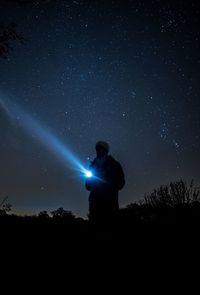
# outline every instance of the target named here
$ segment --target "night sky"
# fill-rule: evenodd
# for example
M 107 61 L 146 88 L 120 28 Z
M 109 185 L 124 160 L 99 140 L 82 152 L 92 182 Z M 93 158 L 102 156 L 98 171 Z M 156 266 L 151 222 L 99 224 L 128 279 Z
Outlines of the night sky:
M 148 192 L 159 186 L 181 178 L 188 181 L 193 178 L 197 186 L 200 182 L 200 98 L 199 76 L 200 72 L 200 6 L 199 1 L 153 1 L 147 0 L 95 1 L 82 0 L 72 1 L 48 0 L 36 1 L 32 4 L 20 5 L 7 1 L 0 1 L 0 23 L 9 24 L 12 20 L 18 25 L 17 30 L 26 40 L 24 44 L 13 43 L 13 50 L 6 59 L 0 59 L 0 96 L 1 100 L 0 121 L 0 201 L 7 195 L 16 212 L 31 213 L 63 207 L 80 216 L 86 216 L 88 209 L 88 193 L 85 189 L 83 177 L 40 142 L 34 134 L 23 130 L 20 115 L 11 120 L 2 104 L 8 99 L 30 114 L 33 118 L 55 134 L 87 167 L 95 155 L 95 143 L 99 140 L 106 140 L 110 145 L 110 152 L 123 166 L 126 178 L 126 186 L 120 193 L 120 207 L 140 199 Z

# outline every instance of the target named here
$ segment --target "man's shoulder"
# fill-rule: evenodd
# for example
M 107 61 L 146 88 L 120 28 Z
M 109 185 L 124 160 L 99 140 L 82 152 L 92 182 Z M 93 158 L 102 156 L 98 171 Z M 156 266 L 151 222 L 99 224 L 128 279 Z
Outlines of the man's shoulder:
M 119 162 L 119 161 L 116 160 L 113 156 L 109 155 L 107 157 L 107 162 L 114 165 L 118 166 L 122 166 L 121 165 Z
M 115 180 L 118 190 L 120 190 L 124 187 L 125 183 L 125 179 L 123 169 L 120 163 L 111 156 L 109 156 L 109 158 L 110 164 L 108 166 L 110 167 L 114 174 L 116 178 L 115 179 Z

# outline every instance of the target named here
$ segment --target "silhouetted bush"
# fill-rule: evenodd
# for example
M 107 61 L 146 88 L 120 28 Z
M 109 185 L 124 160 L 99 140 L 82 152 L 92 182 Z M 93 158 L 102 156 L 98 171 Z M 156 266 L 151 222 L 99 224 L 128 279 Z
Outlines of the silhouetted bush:
M 5 215 L 9 212 L 11 211 L 12 205 L 10 203 L 6 203 L 6 202 L 8 198 L 9 197 L 5 197 L 1 203 L 0 204 L 0 216 Z
M 142 204 L 147 204 L 152 206 L 153 207 L 159 207 L 168 206 L 173 207 L 177 205 L 184 204 L 191 204 L 189 203 L 200 201 L 200 191 L 198 187 L 194 187 L 194 182 L 193 180 L 191 181 L 189 187 L 186 182 L 182 180 L 174 182 L 173 182 L 172 183 L 171 181 L 169 185 L 163 185 L 156 189 L 151 193 L 145 195 L 144 199 L 139 203 Z
M 17 25 L 13 22 L 8 25 L 3 25 L 5 24 L 0 23 L 0 57 L 7 58 L 10 52 L 13 49 L 12 44 L 17 41 L 21 43 L 24 42 L 24 38 L 20 35 L 18 34 L 17 29 L 16 31 Z
M 53 218 L 64 218 L 69 220 L 73 220 L 75 217 L 72 213 L 71 211 L 66 210 L 61 207 L 56 210 L 52 211 L 51 210 L 51 214 Z
M 71 211 L 66 210 L 61 207 L 48 213 L 47 211 L 42 211 L 36 216 L 19 216 L 12 214 L 7 214 L 11 209 L 11 205 L 6 204 L 7 197 L 1 204 L 0 218 L 1 236 L 7 235 L 11 236 L 16 232 L 21 239 L 28 239 L 32 242 L 39 241 L 47 246 L 53 241 L 60 244 L 62 243 L 63 247 L 67 247 L 70 245 L 76 246 L 81 243 L 88 248 L 91 243 L 108 242 L 126 243 L 128 245 L 135 245 L 138 243 L 139 247 L 148 243 L 158 243 L 162 237 L 165 244 L 171 242 L 187 239 L 195 239 L 198 235 L 200 224 L 200 197 L 199 188 L 195 187 L 192 180 L 188 187 L 186 182 L 180 180 L 158 188 L 151 193 L 145 195 L 144 199 L 138 202 L 129 204 L 126 208 L 121 208 L 116 216 L 113 216 L 105 222 L 96 226 L 92 225 L 89 221 L 84 219 L 75 217 Z
M 46 219 L 50 218 L 50 217 L 47 211 L 45 210 L 40 212 L 39 212 L 38 216 L 41 220 L 42 217 L 42 219 Z

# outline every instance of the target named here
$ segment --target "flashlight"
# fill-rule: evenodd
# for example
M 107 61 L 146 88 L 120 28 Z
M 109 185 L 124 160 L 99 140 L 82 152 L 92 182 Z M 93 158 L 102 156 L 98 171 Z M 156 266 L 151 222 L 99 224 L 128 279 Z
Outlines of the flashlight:
M 85 173 L 85 175 L 87 178 L 91 178 L 93 175 L 91 171 L 87 170 Z

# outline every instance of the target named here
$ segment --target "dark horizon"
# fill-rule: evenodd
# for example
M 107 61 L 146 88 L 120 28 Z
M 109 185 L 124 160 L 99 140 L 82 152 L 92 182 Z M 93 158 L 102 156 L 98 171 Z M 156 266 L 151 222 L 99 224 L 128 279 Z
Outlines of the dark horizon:
M 137 201 L 149 192 L 163 184 L 182 179 L 188 181 L 194 179 L 195 185 L 200 185 L 200 107 L 199 90 L 200 58 L 199 22 L 200 6 L 198 1 L 133 1 L 129 0 L 121 1 L 57 1 L 24 1 L 31 3 L 19 4 L 15 1 L 1 1 L 0 6 L 1 13 L 0 24 L 6 26 L 13 22 L 17 24 L 17 33 L 25 39 L 22 43 L 11 40 L 12 49 L 5 58 L 0 59 L 1 74 L 0 83 L 0 201 L 7 195 L 15 211 L 28 213 L 54 209 L 62 207 L 73 212 L 79 216 L 86 216 L 88 209 L 88 193 L 85 189 L 84 180 L 76 168 L 66 164 L 54 153 L 44 146 L 34 133 L 24 131 L 22 127 L 22 117 L 15 115 L 13 121 L 9 116 L 10 109 L 4 106 L 8 100 L 27 111 L 34 120 L 41 122 L 79 158 L 86 169 L 95 155 L 95 143 L 99 140 L 106 140 L 110 145 L 110 154 L 120 161 L 125 173 L 126 185 L 119 195 L 120 208 Z

